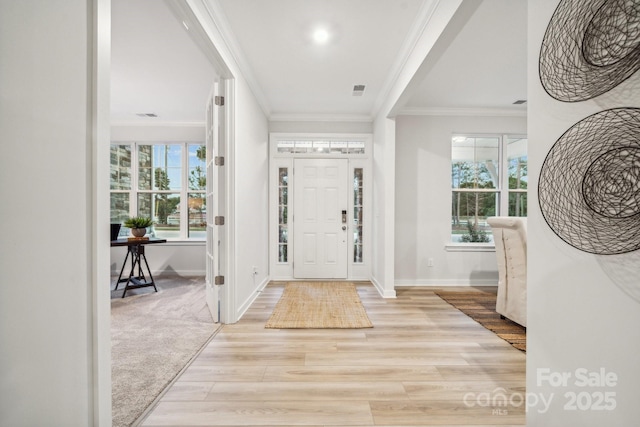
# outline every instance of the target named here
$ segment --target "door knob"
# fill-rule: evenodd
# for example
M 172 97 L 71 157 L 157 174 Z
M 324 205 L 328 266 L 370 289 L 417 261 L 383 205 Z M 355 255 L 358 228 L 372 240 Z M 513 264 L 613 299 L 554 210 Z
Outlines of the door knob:
M 348 228 L 346 226 L 342 226 L 342 230 L 346 230 Z

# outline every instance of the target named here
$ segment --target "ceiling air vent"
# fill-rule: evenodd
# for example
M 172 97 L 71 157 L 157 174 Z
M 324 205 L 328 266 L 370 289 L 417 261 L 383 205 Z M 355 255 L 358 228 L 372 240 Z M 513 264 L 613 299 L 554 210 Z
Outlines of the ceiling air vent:
M 139 117 L 158 117 L 157 114 L 153 113 L 137 113 L 135 114 Z
M 517 101 L 513 102 L 514 105 L 519 105 L 524 104 L 528 101 L 524 100 L 515 100 Z
M 365 88 L 365 85 L 354 85 L 353 87 L 353 91 L 352 95 L 355 96 L 362 96 L 364 92 Z

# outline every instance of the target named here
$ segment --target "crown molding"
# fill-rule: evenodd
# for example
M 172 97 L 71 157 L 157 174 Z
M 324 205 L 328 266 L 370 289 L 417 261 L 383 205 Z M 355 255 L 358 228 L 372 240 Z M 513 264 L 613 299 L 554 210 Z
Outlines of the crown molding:
M 409 59 L 414 51 L 422 35 L 426 30 L 430 21 L 433 17 L 440 0 L 425 0 L 422 4 L 418 13 L 417 17 L 404 41 L 399 54 L 390 68 L 390 71 L 374 103 L 372 114 L 375 117 L 384 103 L 390 95 L 392 89 L 398 80 Z
M 246 82 L 267 118 L 270 114 L 270 106 L 247 60 L 239 46 L 236 36 L 233 32 L 223 9 L 218 0 L 193 0 L 200 2 L 220 37 L 226 51 L 234 62 L 237 69 L 241 76 Z
M 346 114 L 313 114 L 283 113 L 281 114 L 273 114 L 268 118 L 272 122 L 367 122 L 369 123 L 373 121 L 372 117 L 368 115 Z
M 160 121 L 138 122 L 116 122 L 111 122 L 110 126 L 112 127 L 205 127 L 206 123 L 205 121 L 189 122 L 164 122 Z
M 399 111 L 399 115 L 414 116 L 472 116 L 495 117 L 527 117 L 527 109 L 496 108 L 479 108 L 475 107 L 471 108 L 462 107 L 430 108 L 406 107 Z

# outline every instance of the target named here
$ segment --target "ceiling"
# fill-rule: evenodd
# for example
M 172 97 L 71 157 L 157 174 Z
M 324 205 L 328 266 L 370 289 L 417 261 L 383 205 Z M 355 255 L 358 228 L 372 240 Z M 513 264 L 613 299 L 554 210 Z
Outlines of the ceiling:
M 434 65 L 405 106 L 413 110 L 428 109 L 476 109 L 480 108 L 526 110 L 526 104 L 512 105 L 516 100 L 527 100 L 527 0 L 483 0 L 473 15 L 451 43 L 446 51 Z
M 320 117 L 371 118 L 393 82 L 414 41 L 411 36 L 431 9 L 435 0 L 205 0 L 216 10 L 238 59 L 270 119 Z M 137 123 L 202 122 L 205 101 L 215 74 L 214 66 L 197 46 L 182 23 L 171 11 L 166 2 L 155 0 L 112 0 L 112 124 Z M 480 3 L 462 29 L 454 34 L 443 53 L 404 99 L 400 110 L 413 113 L 443 109 L 477 109 L 484 108 L 524 111 L 526 106 L 511 104 L 517 99 L 526 99 L 526 0 L 464 0 Z M 329 38 L 326 44 L 315 44 L 312 36 L 314 29 L 321 26 L 329 32 Z M 353 96 L 353 85 L 365 85 L 363 96 Z M 136 113 L 156 113 L 158 117 L 138 117 Z
M 203 122 L 207 97 L 216 75 L 213 65 L 191 39 L 188 32 L 163 1 L 155 0 L 112 0 L 111 111 L 111 125 Z M 138 117 L 137 113 L 154 113 L 159 117 Z

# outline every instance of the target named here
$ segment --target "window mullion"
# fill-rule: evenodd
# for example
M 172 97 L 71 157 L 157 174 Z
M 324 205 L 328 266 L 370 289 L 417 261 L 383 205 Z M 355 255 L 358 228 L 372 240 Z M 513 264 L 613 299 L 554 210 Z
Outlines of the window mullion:
M 188 237 L 189 216 L 188 187 L 189 187 L 188 180 L 189 176 L 188 163 L 188 143 L 184 142 L 182 145 L 181 155 L 182 175 L 182 183 L 180 191 L 180 232 L 179 234 L 181 239 L 186 240 Z
M 131 173 L 132 177 L 132 184 L 130 190 L 130 216 L 138 216 L 138 205 L 139 179 L 138 175 L 139 171 L 138 148 L 138 142 L 131 143 L 132 157 L 132 169 Z
M 496 214 L 500 216 L 508 216 L 509 212 L 509 175 L 508 166 L 507 143 L 507 135 L 502 135 L 500 139 L 500 151 L 499 149 L 501 171 L 500 172 L 500 182 L 499 205 L 499 210 Z

